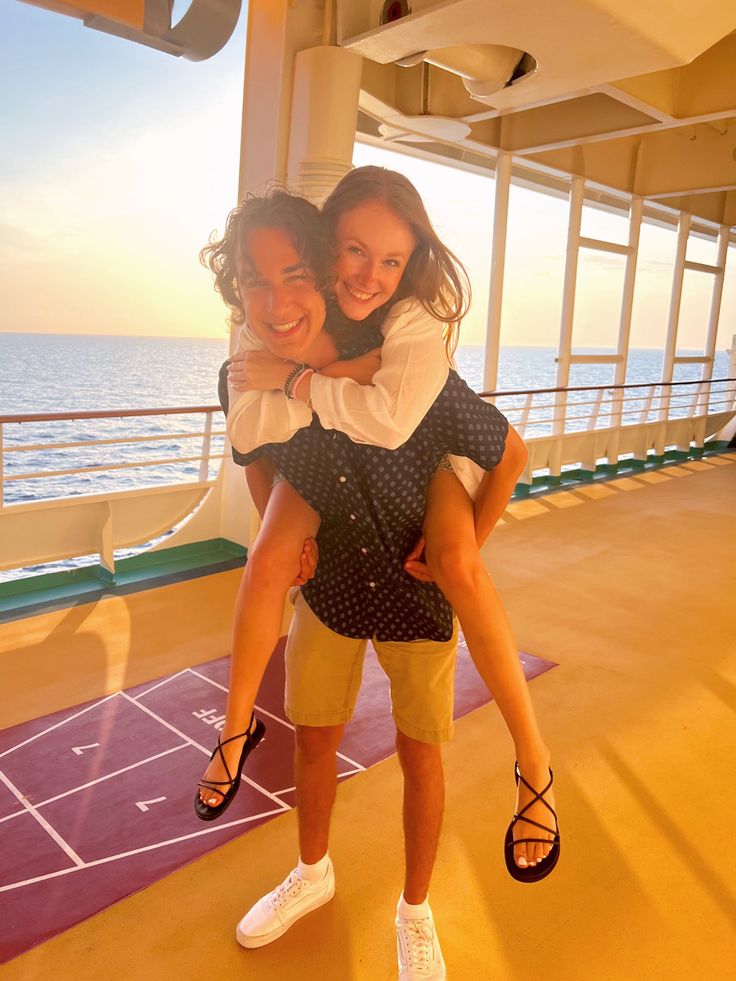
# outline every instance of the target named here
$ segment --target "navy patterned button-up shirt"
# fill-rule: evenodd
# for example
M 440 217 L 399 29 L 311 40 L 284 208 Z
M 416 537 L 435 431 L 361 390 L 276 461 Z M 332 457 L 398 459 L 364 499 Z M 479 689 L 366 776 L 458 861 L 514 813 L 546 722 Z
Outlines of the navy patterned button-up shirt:
M 448 640 L 452 634 L 454 613 L 437 585 L 418 581 L 403 570 L 402 562 L 421 536 L 427 487 L 444 454 L 466 456 L 488 471 L 497 465 L 503 454 L 509 423 L 496 407 L 480 399 L 453 370 L 446 385 L 413 435 L 396 450 L 354 443 L 341 432 L 323 430 L 316 416 L 311 426 L 296 433 L 286 444 L 269 444 L 238 458 L 244 465 L 266 454 L 295 488 L 322 517 L 318 538 L 320 557 L 316 576 L 301 589 L 306 601 L 325 626 L 345 636 L 390 641 Z

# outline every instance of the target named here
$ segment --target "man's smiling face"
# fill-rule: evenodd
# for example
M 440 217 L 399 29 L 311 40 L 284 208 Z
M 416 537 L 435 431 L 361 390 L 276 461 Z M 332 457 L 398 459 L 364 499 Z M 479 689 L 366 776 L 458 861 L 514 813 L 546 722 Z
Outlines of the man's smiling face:
M 248 325 L 268 350 L 279 358 L 300 362 L 323 327 L 326 314 L 324 298 L 317 288 L 312 274 L 297 251 L 288 233 L 281 228 L 255 227 L 246 232 L 242 244 L 242 253 L 237 259 L 238 289 Z

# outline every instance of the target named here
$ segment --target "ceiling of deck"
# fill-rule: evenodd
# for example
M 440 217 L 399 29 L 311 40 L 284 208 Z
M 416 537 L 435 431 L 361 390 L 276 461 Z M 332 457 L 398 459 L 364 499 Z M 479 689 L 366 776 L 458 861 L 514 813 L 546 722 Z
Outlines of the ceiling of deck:
M 338 1 L 338 43 L 364 56 L 360 130 L 391 142 L 417 145 L 450 158 L 492 162 L 500 150 L 509 152 L 532 168 L 580 175 L 594 183 L 661 202 L 716 224 L 736 225 L 736 7 L 732 0 L 705 0 L 699 4 L 675 0 L 529 0 L 523 4 L 500 0 L 414 0 L 410 15 L 380 26 L 381 2 Z M 526 55 L 510 85 L 493 72 L 493 57 L 504 72 L 503 47 Z

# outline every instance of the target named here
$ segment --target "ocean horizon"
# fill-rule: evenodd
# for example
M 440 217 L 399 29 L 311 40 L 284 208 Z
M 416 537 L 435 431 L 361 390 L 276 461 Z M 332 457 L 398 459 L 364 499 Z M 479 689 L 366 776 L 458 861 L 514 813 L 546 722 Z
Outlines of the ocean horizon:
M 217 405 L 217 375 L 228 349 L 228 338 L 180 338 L 113 335 L 0 333 L 0 415 L 177 407 Z M 203 430 L 203 416 L 170 416 L 5 424 L 1 433 L 6 450 L 18 446 L 144 436 L 168 437 L 149 442 L 4 453 L 4 504 L 75 495 L 132 489 L 141 486 L 199 479 L 199 461 L 186 461 L 145 468 L 132 466 L 142 460 L 193 456 L 199 452 L 200 438 L 182 438 L 183 433 Z M 503 346 L 500 351 L 497 391 L 554 387 L 556 374 L 555 347 Z M 656 382 L 661 375 L 662 351 L 654 349 L 635 349 L 630 352 L 627 382 L 638 383 Z M 482 390 L 484 346 L 462 344 L 455 355 L 459 372 L 474 390 Z M 613 365 L 573 365 L 570 385 L 592 386 L 612 383 Z M 126 469 L 12 480 L 17 475 L 125 463 Z M 74 567 L 96 561 L 95 556 L 0 574 L 1 581 L 32 573 Z M 222 435 L 213 439 L 209 478 L 216 476 L 225 443 Z M 676 380 L 699 379 L 701 365 L 677 365 Z M 718 352 L 713 377 L 725 377 L 728 364 L 727 352 Z M 586 348 L 576 353 L 611 353 L 609 349 Z M 215 416 L 215 431 L 224 429 L 224 417 Z

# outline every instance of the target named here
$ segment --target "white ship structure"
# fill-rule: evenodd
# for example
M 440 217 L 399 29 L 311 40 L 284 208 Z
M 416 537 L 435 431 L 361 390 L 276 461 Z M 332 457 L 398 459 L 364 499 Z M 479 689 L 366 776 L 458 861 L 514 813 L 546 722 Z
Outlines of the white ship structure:
M 509 559 L 498 577 L 522 640 L 574 672 L 565 689 L 555 670 L 539 680 L 543 710 L 562 706 L 581 733 L 589 729 L 589 751 L 560 725 L 562 822 L 582 855 L 568 866 L 579 878 L 523 911 L 501 895 L 506 917 L 531 916 L 530 945 L 505 949 L 499 922 L 492 929 L 504 954 L 492 968 L 481 932 L 464 942 L 459 926 L 443 943 L 456 978 L 651 979 L 729 976 L 724 944 L 734 900 L 728 864 L 734 804 L 724 711 L 733 704 L 733 674 L 723 664 L 733 645 L 733 444 L 736 410 L 736 337 L 725 374 L 713 373 L 725 279 L 736 241 L 736 8 L 732 0 L 393 0 L 249 0 L 244 81 L 239 197 L 279 180 L 318 203 L 351 167 L 356 139 L 495 178 L 495 194 L 483 388 L 527 439 L 530 459 L 493 554 Z M 0 653 L 8 693 L 2 725 L 14 726 L 227 653 L 228 612 L 256 523 L 241 473 L 215 442 L 225 429 L 218 405 L 0 417 L 0 572 L 99 554 L 99 563 L 71 572 L 19 578 L 0 587 Z M 187 977 L 238 969 L 197 899 L 203 878 L 226 888 L 225 858 L 211 857 L 185 898 L 176 875 L 104 914 L 12 962 L 7 978 L 87 977 L 74 952 L 88 949 L 98 976 L 140 978 Z M 500 392 L 497 383 L 510 188 L 514 183 L 568 200 L 569 216 L 555 386 L 545 390 Z M 197 480 L 48 499 L 43 480 L 117 468 L 70 466 L 52 473 L 23 466 L 33 453 L 61 448 L 140 444 L 141 460 L 117 464 L 118 470 L 167 464 L 167 455 L 147 452 L 159 437 L 104 436 L 106 418 L 177 415 Z M 173 57 L 215 58 L 240 17 L 240 0 L 195 0 L 175 25 L 169 0 L 32 0 L 37 5 Z M 677 237 L 661 376 L 633 385 L 626 376 L 642 224 L 666 227 Z M 576 351 L 575 308 L 580 256 L 592 250 L 620 257 L 624 267 L 615 353 L 599 355 Z M 378 978 L 362 962 L 357 931 L 330 967 L 314 931 L 307 935 L 315 961 L 312 969 L 294 952 L 272 952 L 253 969 L 263 978 Z M 152 922 L 163 901 L 196 914 L 213 959 L 197 954 L 190 974 L 175 943 L 159 951 Z M 683 353 L 677 341 L 684 283 L 699 276 L 713 284 L 700 353 Z M 22 441 L 23 426 L 94 418 L 101 428 L 99 440 Z M 488 915 L 495 902 L 479 883 L 478 848 L 450 836 L 459 875 L 471 878 L 470 899 Z M 626 241 L 602 241 L 581 234 L 584 204 L 627 218 Z M 241 842 L 241 852 L 257 871 L 286 846 L 278 819 L 262 830 L 263 852 Z M 583 389 L 570 384 L 572 367 L 581 364 L 610 364 L 610 383 Z M 606 896 L 623 931 L 615 950 L 585 918 L 606 916 Z M 550 600 L 544 627 L 528 611 L 565 570 L 570 589 Z M 468 760 L 487 757 L 475 712 L 462 731 Z M 15 480 L 33 481 L 39 492 L 34 500 L 10 503 L 7 490 Z M 172 617 L 197 621 L 201 634 L 168 636 Z M 694 261 L 688 248 L 695 238 L 712 243 L 713 262 Z M 119 941 L 130 930 L 149 974 Z M 607 542 L 609 565 L 595 564 L 591 542 Z M 700 367 L 696 382 L 676 379 L 683 363 Z M 590 819 L 597 787 L 607 797 L 599 820 Z M 654 666 L 677 674 L 677 685 L 654 680 Z M 105 974 L 102 950 L 127 966 Z M 86 629 L 95 638 L 94 657 L 79 639 Z M 153 543 L 136 557 L 120 560 L 119 552 Z M 369 771 L 354 780 L 382 793 Z M 355 793 L 344 806 L 361 823 Z M 580 594 L 586 583 L 600 587 L 593 597 Z M 367 936 L 380 930 L 366 913 Z M 56 950 L 64 969 L 50 965 Z

